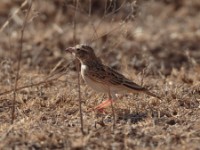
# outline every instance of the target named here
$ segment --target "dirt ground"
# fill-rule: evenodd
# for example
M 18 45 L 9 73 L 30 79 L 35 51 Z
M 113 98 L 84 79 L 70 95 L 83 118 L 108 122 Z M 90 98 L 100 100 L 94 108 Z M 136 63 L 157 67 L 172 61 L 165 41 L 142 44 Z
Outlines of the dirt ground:
M 23 0 L 0 0 L 0 149 L 103 149 L 111 149 L 115 150 L 128 149 L 161 149 L 165 150 L 172 149 L 200 150 L 200 39 L 200 0 L 140 0 L 136 1 L 126 0 L 112 1 L 104 0 L 100 1 L 96 0 L 79 1 L 71 0 L 40 0 L 29 1 Z M 162 97 L 162 100 L 142 94 L 128 94 L 122 95 L 115 102 L 116 125 L 113 129 L 111 108 L 107 108 L 104 114 L 90 110 L 107 98 L 107 94 L 98 93 L 94 91 L 81 80 L 81 96 L 83 113 L 84 133 L 83 136 L 80 129 L 79 98 L 77 75 L 74 58 L 63 50 L 67 47 L 85 43 L 93 47 L 96 53 L 104 63 L 120 72 L 138 84 L 144 86 L 154 93 Z M 15 100 L 15 114 L 13 124 L 11 123 L 14 98 Z M 16 84 L 17 70 L 19 74 L 16 93 L 14 89 Z M 18 70 L 18 61 L 21 62 Z M 20 60 L 20 49 L 22 51 Z

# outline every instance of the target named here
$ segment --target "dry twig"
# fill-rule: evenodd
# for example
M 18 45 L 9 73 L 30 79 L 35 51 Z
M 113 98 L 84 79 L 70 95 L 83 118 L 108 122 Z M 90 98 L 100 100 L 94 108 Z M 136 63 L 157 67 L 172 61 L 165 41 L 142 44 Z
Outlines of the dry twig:
M 8 26 L 10 22 L 16 14 L 18 14 L 19 11 L 27 5 L 28 1 L 29 0 L 25 0 L 17 10 L 9 17 L 5 23 L 1 26 L 0 31 L 1 32 Z
M 19 87 L 18 87 L 15 89 L 13 89 L 0 93 L 0 96 L 11 93 L 15 91 L 16 92 L 23 89 L 31 87 L 38 86 L 42 84 L 46 84 L 54 81 L 59 79 L 59 78 L 65 74 L 67 73 L 65 72 L 64 72 L 58 75 L 59 76 L 54 76 L 58 74 L 56 73 L 59 72 L 62 70 L 66 69 L 70 64 L 70 62 L 67 66 L 66 64 L 66 67 L 64 67 L 60 68 L 57 72 L 53 73 L 53 70 L 52 72 L 46 79 L 37 83 L 33 83 L 33 84 L 26 85 Z M 73 82 L 68 82 L 71 83 Z M 57 65 L 56 67 L 58 67 Z
M 12 125 L 14 123 L 15 115 L 15 110 L 16 94 L 16 90 L 18 85 L 19 73 L 20 68 L 21 58 L 23 47 L 23 39 L 24 33 L 28 18 L 32 5 L 32 1 L 30 1 L 30 4 L 27 11 L 23 25 L 21 30 L 20 45 L 20 46 L 17 57 L 18 58 L 17 61 L 18 59 L 17 65 L 17 69 L 15 81 L 14 88 L 13 101 L 11 115 L 11 121 Z
M 79 62 L 77 59 L 76 61 L 77 74 L 78 80 L 78 90 L 79 96 L 78 94 L 79 106 L 80 116 L 81 130 L 82 134 L 84 134 L 83 122 L 82 107 L 81 95 L 80 82 L 80 78 L 79 71 L 80 69 Z M 78 7 L 79 0 L 76 0 L 76 8 L 74 16 L 73 29 L 73 39 L 75 45 L 76 43 L 76 18 Z

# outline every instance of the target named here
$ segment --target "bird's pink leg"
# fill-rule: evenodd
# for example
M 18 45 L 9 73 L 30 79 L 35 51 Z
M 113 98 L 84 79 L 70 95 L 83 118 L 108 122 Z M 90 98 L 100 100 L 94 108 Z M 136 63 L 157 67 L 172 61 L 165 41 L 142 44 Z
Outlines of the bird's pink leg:
M 111 105 L 111 103 L 115 102 L 111 99 L 107 99 L 109 100 L 104 101 L 100 104 L 94 108 L 95 110 L 102 111 L 107 107 Z

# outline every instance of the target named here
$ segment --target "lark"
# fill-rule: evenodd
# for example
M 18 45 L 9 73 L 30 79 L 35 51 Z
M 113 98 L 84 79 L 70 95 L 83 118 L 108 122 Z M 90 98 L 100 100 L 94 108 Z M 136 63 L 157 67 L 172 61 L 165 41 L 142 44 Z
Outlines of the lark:
M 78 45 L 74 46 L 76 47 L 70 47 L 66 49 L 66 51 L 71 53 L 80 61 L 81 65 L 81 75 L 84 80 L 86 83 L 88 85 L 95 90 L 99 92 L 108 93 L 109 99 L 103 102 L 94 109 L 97 110 L 102 110 L 108 106 L 111 105 L 115 97 L 116 99 L 116 94 L 127 93 L 144 93 L 146 94 L 157 98 L 160 99 L 160 97 L 150 92 L 150 91 L 143 87 L 135 83 L 116 71 L 109 67 L 103 64 L 100 59 L 96 56 L 94 51 L 93 48 L 88 45 L 82 44 Z

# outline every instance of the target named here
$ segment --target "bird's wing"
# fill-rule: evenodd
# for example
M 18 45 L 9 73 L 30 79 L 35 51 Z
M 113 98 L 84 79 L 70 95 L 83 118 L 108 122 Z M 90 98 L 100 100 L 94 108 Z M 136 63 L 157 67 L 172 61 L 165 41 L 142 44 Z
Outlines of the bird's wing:
M 130 89 L 134 90 L 132 91 L 143 92 L 149 95 L 159 99 L 162 100 L 160 97 L 152 93 L 147 89 L 141 86 L 126 78 L 126 77 L 119 73 L 108 67 L 105 68 L 107 73 L 108 73 L 109 78 L 109 82 L 115 85 L 122 85 L 129 89 Z
M 143 90 L 142 91 L 146 89 L 144 88 L 141 86 L 140 86 L 132 81 L 128 79 L 123 75 L 108 67 L 105 67 L 106 72 L 108 73 L 108 78 L 110 79 L 108 79 L 111 84 L 116 85 L 122 85 L 126 87 L 134 90 L 139 90 L 139 91 Z
M 102 84 L 104 84 L 108 86 L 122 86 L 126 87 L 126 88 L 134 91 L 143 92 L 151 96 L 155 97 L 159 99 L 161 99 L 160 97 L 150 92 L 150 91 L 143 87 L 126 78 L 125 76 L 117 72 L 111 68 L 103 65 L 104 64 L 94 67 L 98 70 L 95 70 L 96 72 L 89 72 L 88 75 L 89 75 L 91 80 L 93 80 Z M 97 72 L 99 73 L 97 75 L 96 71 Z
M 107 84 L 111 86 L 113 85 L 114 86 L 125 86 L 125 87 L 130 89 L 137 90 L 142 91 L 140 90 L 144 90 L 146 89 L 140 86 L 128 79 L 126 77 L 112 69 L 106 66 L 102 65 L 98 65 L 98 68 L 96 65 L 96 71 L 95 73 L 94 69 L 92 69 L 92 70 L 88 72 L 88 76 L 90 76 L 90 80 L 91 79 L 95 81 L 103 84 Z M 97 71 L 98 73 L 97 75 L 97 72 L 96 74 Z

